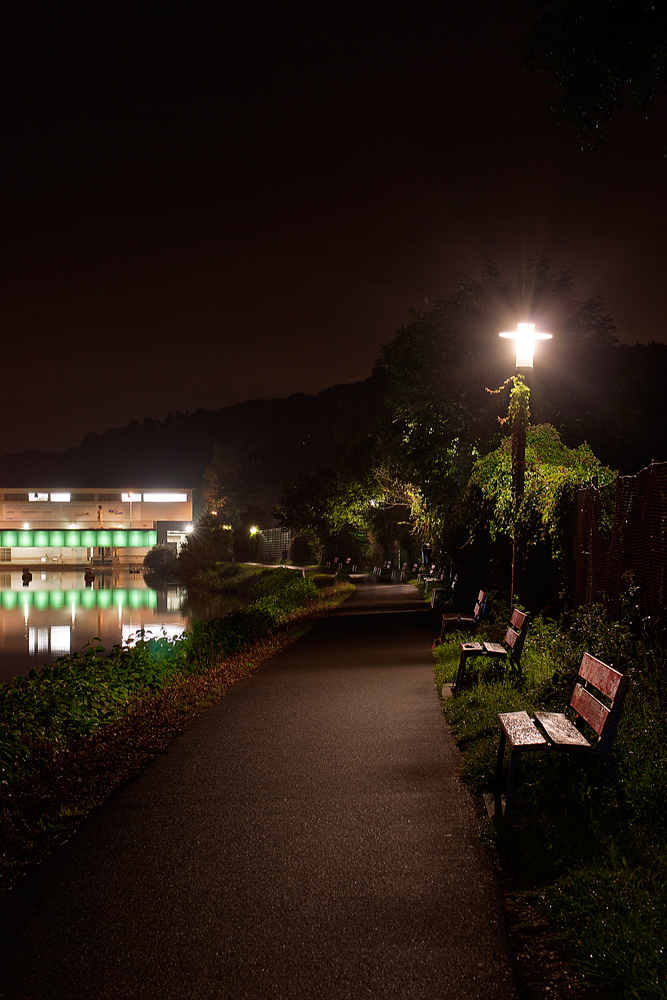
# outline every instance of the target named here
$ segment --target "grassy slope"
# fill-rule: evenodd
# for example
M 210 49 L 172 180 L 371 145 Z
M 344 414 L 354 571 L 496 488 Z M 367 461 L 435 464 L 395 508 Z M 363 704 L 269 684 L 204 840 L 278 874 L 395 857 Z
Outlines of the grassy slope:
M 536 621 L 525 647 L 521 676 L 507 677 L 497 661 L 474 661 L 468 685 L 459 697 L 442 703 L 463 753 L 463 777 L 478 795 L 491 789 L 498 741 L 497 712 L 541 708 L 562 710 L 568 705 L 579 663 L 585 648 L 631 675 L 632 680 L 613 753 L 624 785 L 625 803 L 618 801 L 603 764 L 595 759 L 589 772 L 566 754 L 525 754 L 517 781 L 513 823 L 509 826 L 484 821 L 484 831 L 498 853 L 518 935 L 517 948 L 531 948 L 530 922 L 555 928 L 581 984 L 618 1000 L 663 1000 L 667 993 L 667 851 L 664 843 L 667 824 L 667 729 L 665 722 L 667 670 L 662 652 L 593 609 L 580 616 L 558 624 Z M 437 683 L 454 680 L 461 636 L 454 636 L 435 651 Z

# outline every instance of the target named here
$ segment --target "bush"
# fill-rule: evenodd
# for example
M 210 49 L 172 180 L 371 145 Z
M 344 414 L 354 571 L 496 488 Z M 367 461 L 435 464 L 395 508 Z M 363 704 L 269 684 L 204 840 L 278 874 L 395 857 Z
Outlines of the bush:
M 177 576 L 178 572 L 178 563 L 175 551 L 172 546 L 160 545 L 156 545 L 148 552 L 144 558 L 143 565 L 146 571 L 160 578 Z

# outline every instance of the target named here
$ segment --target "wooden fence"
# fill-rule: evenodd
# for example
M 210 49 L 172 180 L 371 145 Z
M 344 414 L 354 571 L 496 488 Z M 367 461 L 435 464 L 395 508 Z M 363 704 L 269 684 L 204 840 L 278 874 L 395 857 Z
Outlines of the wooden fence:
M 654 462 L 634 476 L 619 477 L 614 485 L 600 489 L 594 486 L 579 489 L 577 498 L 573 536 L 575 572 L 574 606 L 595 602 L 604 603 L 613 614 L 620 610 L 622 596 L 632 586 L 638 586 L 638 598 L 643 614 L 651 616 L 663 626 L 667 625 L 667 462 Z

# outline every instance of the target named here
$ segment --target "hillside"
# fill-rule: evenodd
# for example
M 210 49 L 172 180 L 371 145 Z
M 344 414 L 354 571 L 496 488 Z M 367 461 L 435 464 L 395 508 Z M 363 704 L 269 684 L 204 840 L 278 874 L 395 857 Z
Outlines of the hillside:
M 205 468 L 215 455 L 230 467 L 235 480 L 255 484 L 257 504 L 272 507 L 282 487 L 304 469 L 334 465 L 340 453 L 358 438 L 362 450 L 368 440 L 373 417 L 380 405 L 370 379 L 365 382 L 334 386 L 314 395 L 296 394 L 284 399 L 254 400 L 213 411 L 200 409 L 193 413 L 170 413 L 162 420 L 147 418 L 101 434 L 87 433 L 79 446 L 60 453 L 34 451 L 0 456 L 0 482 L 6 487 L 48 486 L 53 488 L 98 485 L 132 486 L 145 484 L 162 488 L 182 486 L 200 488 Z

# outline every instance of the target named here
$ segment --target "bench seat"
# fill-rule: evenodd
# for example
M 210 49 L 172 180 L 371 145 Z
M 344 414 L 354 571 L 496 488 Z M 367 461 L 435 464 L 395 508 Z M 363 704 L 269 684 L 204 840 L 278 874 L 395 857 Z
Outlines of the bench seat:
M 504 713 L 498 716 L 500 724 L 511 747 L 518 747 L 527 748 L 547 745 L 547 740 L 524 709 L 523 711 Z
M 584 752 L 588 754 L 598 754 L 603 757 L 621 798 L 622 790 L 611 756 L 611 752 L 627 687 L 627 678 L 612 667 L 585 652 L 569 706 L 576 714 L 576 724 L 572 723 L 563 712 L 535 712 L 535 718 L 531 719 L 526 711 L 499 713 L 500 733 L 497 755 L 495 782 L 496 814 L 500 816 L 500 793 L 505 745 L 510 747 L 505 809 L 505 816 L 509 816 L 512 802 L 517 760 L 520 752 L 543 749 Z M 598 734 L 598 742 L 592 745 L 581 731 L 585 723 Z M 607 699 L 608 706 L 600 699 Z
M 554 744 L 570 747 L 581 747 L 589 750 L 592 746 L 585 737 L 563 713 L 535 712 L 535 718 Z

